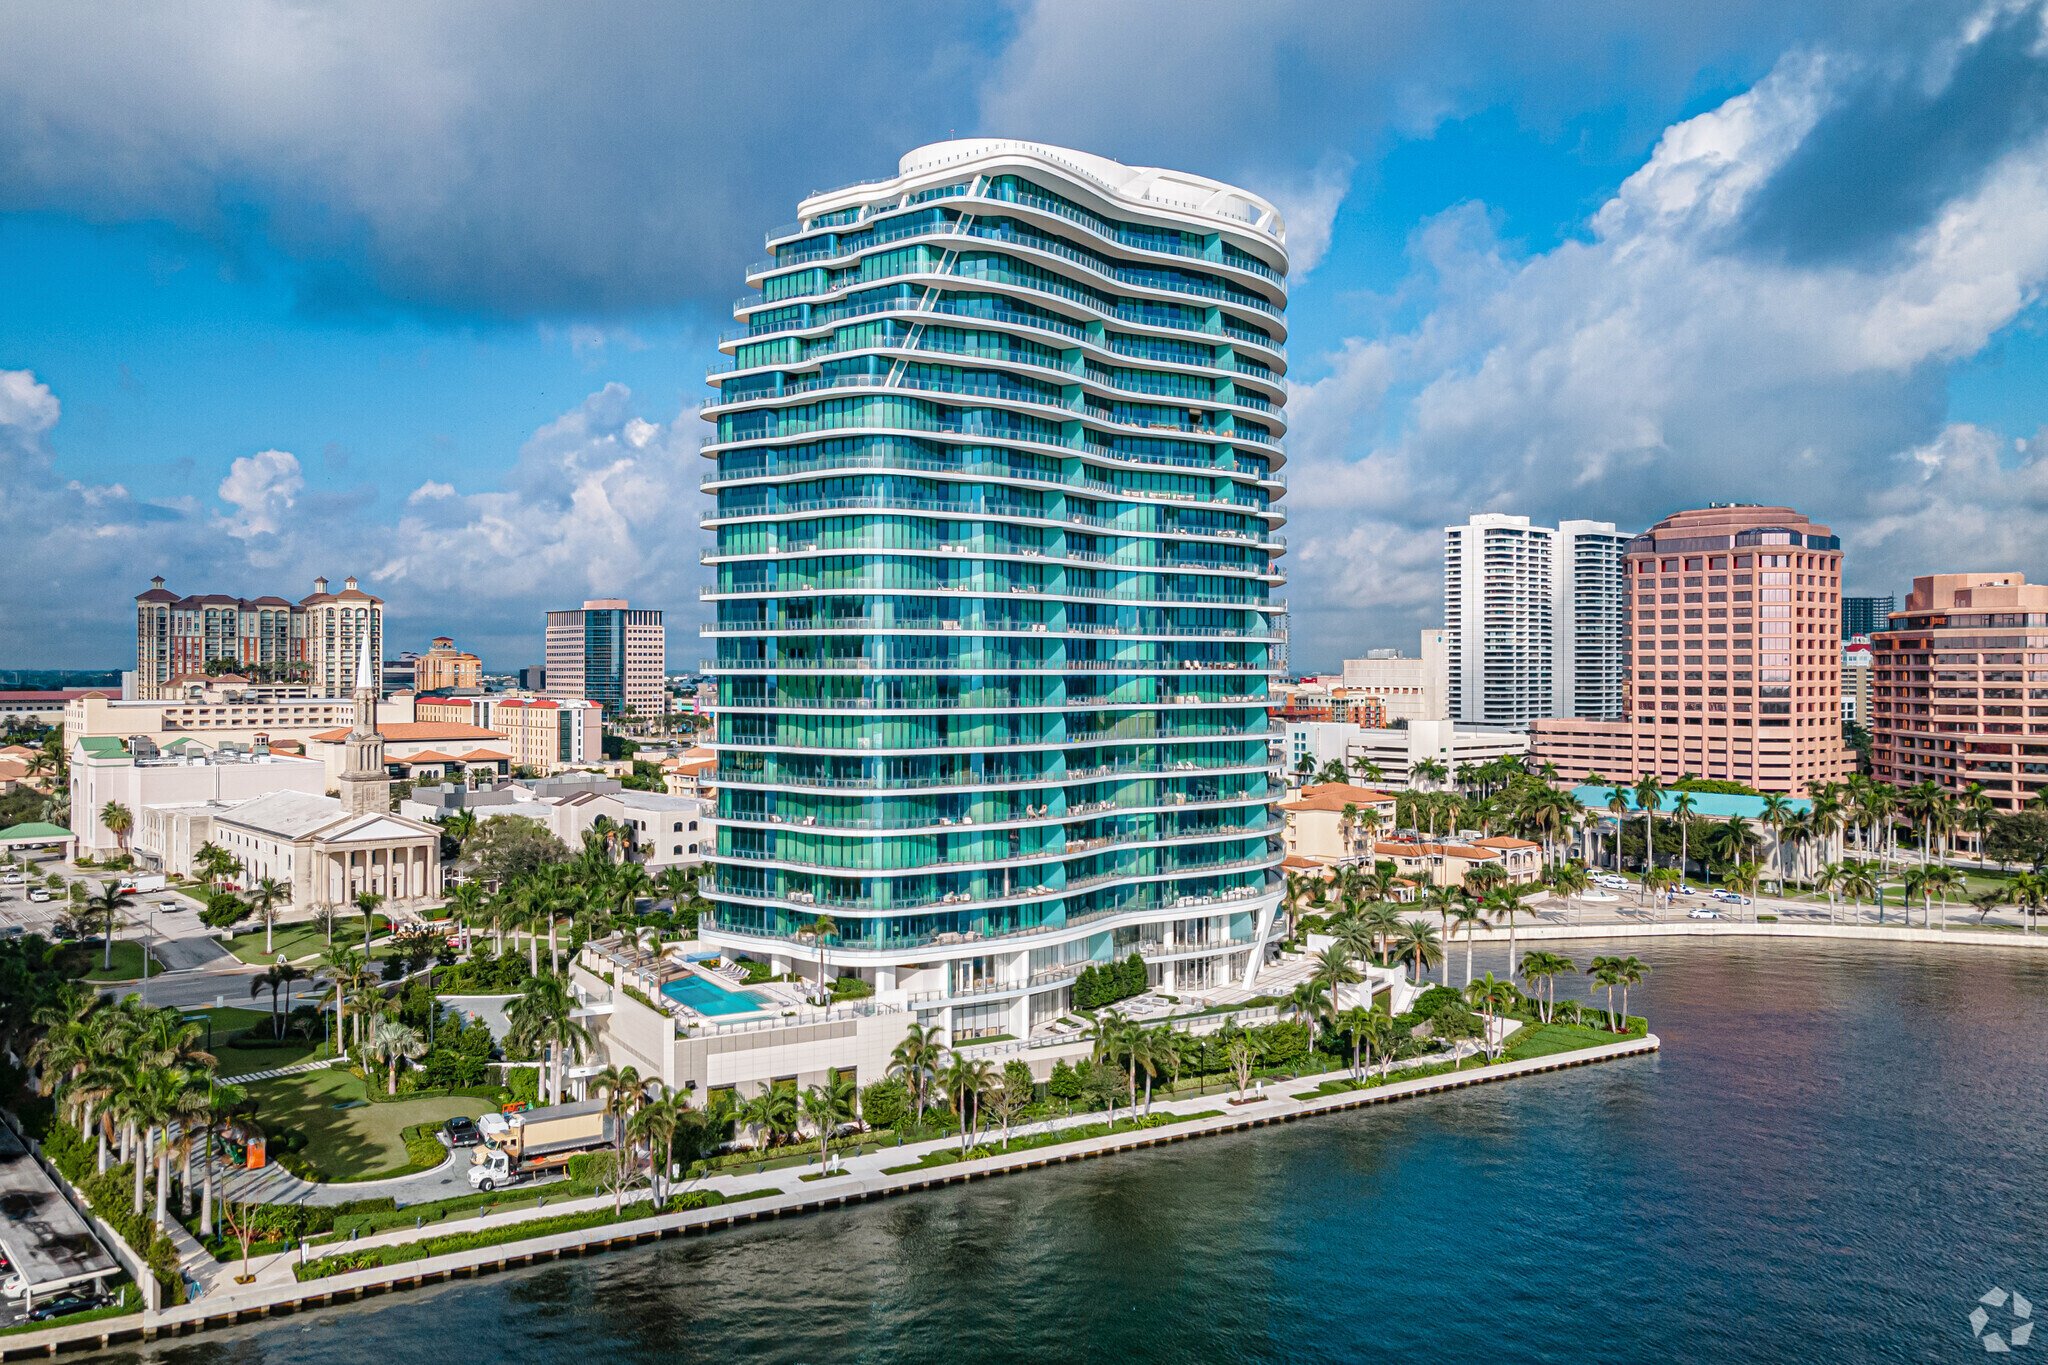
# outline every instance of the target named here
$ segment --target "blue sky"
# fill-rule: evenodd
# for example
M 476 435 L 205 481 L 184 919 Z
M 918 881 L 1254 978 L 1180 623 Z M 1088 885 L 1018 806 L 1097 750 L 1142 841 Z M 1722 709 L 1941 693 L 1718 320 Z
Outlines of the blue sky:
M 54 6 L 0 5 L 0 485 L 15 551 L 0 585 L 0 666 L 113 666 L 129 653 L 128 598 L 156 571 L 182 591 L 303 592 L 315 574 L 359 573 L 390 602 L 394 644 L 450 632 L 504 668 L 537 658 L 542 610 L 618 593 L 670 612 L 672 668 L 697 658 L 701 378 L 763 237 L 811 189 L 889 173 L 902 150 L 950 135 L 1018 135 L 1239 181 L 1284 206 L 1294 255 L 1291 571 L 1296 666 L 1325 667 L 1368 645 L 1404 643 L 1439 614 L 1440 525 L 1480 509 L 1610 517 L 1631 529 L 1710 498 L 1789 502 L 1844 534 L 1851 591 L 1902 591 L 1913 572 L 2010 567 L 2048 578 L 2035 529 L 2048 498 L 2042 281 L 2048 274 L 2048 42 L 2035 4 L 1741 3 L 1699 13 L 1618 3 L 1201 7 L 1025 0 L 1004 6 L 783 7 L 771 31 L 746 9 L 448 5 L 425 10 L 229 3 L 103 20 Z

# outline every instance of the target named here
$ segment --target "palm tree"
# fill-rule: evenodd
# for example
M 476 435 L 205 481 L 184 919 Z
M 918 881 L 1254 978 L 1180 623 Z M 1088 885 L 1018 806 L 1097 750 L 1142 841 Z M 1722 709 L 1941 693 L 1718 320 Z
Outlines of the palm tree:
M 1358 918 L 1359 925 L 1371 934 L 1375 947 L 1375 960 L 1384 964 L 1388 959 L 1388 945 L 1392 935 L 1400 928 L 1401 918 L 1399 907 L 1389 899 L 1374 900 L 1363 908 Z
M 1467 984 L 1464 992 L 1467 1000 L 1488 1021 L 1483 1046 L 1489 1058 L 1496 1057 L 1500 1040 L 1495 1037 L 1495 1025 L 1513 1003 L 1516 992 L 1511 982 L 1498 979 L 1489 971 L 1480 978 Z
M 1615 833 L 1614 848 L 1614 869 L 1617 875 L 1622 871 L 1623 861 L 1622 849 L 1624 821 L 1632 808 L 1630 796 L 1624 787 L 1617 785 L 1610 787 L 1607 807 L 1612 814 Z
M 1434 758 L 1425 758 L 1410 765 L 1410 778 L 1413 785 L 1428 790 L 1441 786 L 1449 776 L 1449 767 L 1444 761 Z
M 1643 774 L 1634 786 L 1635 801 L 1644 818 L 1646 839 L 1645 860 L 1645 874 L 1655 869 L 1654 827 L 1656 816 L 1661 806 L 1664 787 L 1654 774 Z
M 271 996 L 271 1012 L 274 1038 L 281 1040 L 283 1032 L 283 1017 L 279 1009 L 280 991 L 286 991 L 293 982 L 308 979 L 305 973 L 289 963 L 275 963 L 259 976 L 251 979 L 249 993 L 251 997 L 259 996 L 267 987 Z
M 1312 977 L 1295 983 L 1285 1000 L 1285 1006 L 1297 1021 L 1308 1024 L 1311 1039 L 1314 1033 L 1314 1019 L 1326 1009 L 1325 988 Z
M 1965 794 L 1960 819 L 1962 827 L 1974 834 L 1975 850 L 1980 866 L 1987 866 L 1986 843 L 1990 831 L 1996 827 L 1999 815 L 1996 804 L 1980 784 L 1973 784 Z
M 955 1052 L 942 1074 L 942 1080 L 960 1121 L 960 1149 L 963 1159 L 969 1147 L 981 1094 L 988 1088 L 993 1077 L 992 1063 L 984 1059 L 967 1057 Z
M 1875 899 L 1879 886 L 1879 872 L 1877 864 L 1870 860 L 1857 859 L 1845 861 L 1841 866 L 1837 879 L 1842 893 L 1850 899 L 1852 906 L 1859 909 L 1865 895 Z M 1860 918 L 1860 914 L 1852 913 L 1852 921 Z
M 837 934 L 837 925 L 829 916 L 818 915 L 799 931 L 799 937 L 808 938 L 818 951 L 818 976 L 816 1001 L 821 1004 L 829 1004 L 830 997 L 825 978 L 826 968 L 826 947 L 829 939 Z
M 630 1178 L 627 1144 L 631 1119 L 645 1098 L 645 1083 L 634 1066 L 610 1064 L 589 1079 L 590 1090 L 603 1098 L 605 1116 L 614 1133 L 616 1170 L 614 1182 L 615 1213 L 622 1207 L 623 1191 Z
M 1543 1023 L 1550 1023 L 1554 1012 L 1554 996 L 1556 979 L 1575 970 L 1575 965 L 1568 959 L 1552 951 L 1537 949 L 1524 956 L 1521 966 L 1522 977 L 1530 985 L 1532 995 L 1542 994 L 1541 1006 Z
M 835 1071 L 824 1085 L 811 1085 L 800 1099 L 803 1121 L 813 1128 L 819 1138 L 821 1167 L 829 1159 L 829 1140 L 840 1125 L 851 1120 L 856 1091 L 853 1077 Z
M 125 920 L 123 912 L 133 907 L 135 902 L 123 890 L 118 880 L 104 882 L 99 892 L 90 895 L 86 904 L 87 915 L 101 919 L 103 942 L 103 972 L 111 972 L 111 947 L 116 930 Z
M 353 905 L 363 918 L 364 928 L 363 952 L 366 958 L 370 957 L 372 932 L 375 914 L 378 908 L 384 901 L 384 896 L 378 893 L 365 891 L 357 894 L 353 899 Z
M 252 1129 L 257 1103 L 242 1086 L 224 1082 L 216 1082 L 207 1088 L 208 1107 L 200 1133 L 203 1179 L 199 1210 L 199 1233 L 203 1239 L 214 1232 L 215 1178 L 216 1165 L 214 1137 L 245 1134 Z
M 1628 993 L 1631 986 L 1642 983 L 1650 971 L 1649 966 L 1633 955 L 1619 959 L 1614 965 L 1615 980 L 1622 990 L 1621 1008 L 1624 1028 L 1628 1017 Z
M 265 955 L 272 954 L 274 947 L 273 929 L 276 905 L 289 899 L 290 889 L 273 878 L 266 875 L 250 891 L 247 898 L 250 904 L 262 918 L 266 932 Z
M 1445 885 L 1430 887 L 1424 902 L 1439 914 L 1442 924 L 1442 945 L 1447 950 L 1451 945 L 1453 932 L 1451 923 L 1454 910 L 1463 903 L 1465 897 L 1462 888 Z M 1442 967 L 1440 984 L 1448 986 L 1449 980 L 1448 951 L 1441 959 Z
M 1577 896 L 1585 892 L 1591 884 L 1590 874 L 1584 865 L 1575 861 L 1563 863 L 1549 870 L 1544 879 L 1551 890 L 1564 898 L 1568 915 L 1572 910 Z
M 426 1041 L 417 1030 L 392 1016 L 379 1021 L 364 1046 L 366 1056 L 388 1066 L 387 1094 L 395 1096 L 397 1079 L 402 1062 L 419 1059 L 426 1050 Z
M 1428 966 L 1441 960 L 1444 952 L 1435 927 L 1421 918 L 1412 918 L 1403 923 L 1393 942 L 1394 954 L 1397 960 L 1405 958 L 1412 962 L 1414 969 L 1414 981 L 1418 983 L 1425 981 Z
M 1523 908 L 1521 898 L 1511 886 L 1501 885 L 1489 894 L 1482 904 L 1482 909 L 1488 917 L 1496 921 L 1504 921 L 1508 928 L 1508 971 L 1511 979 L 1519 971 L 1516 932 L 1516 920 L 1518 912 Z
M 1379 1060 L 1382 1082 L 1386 1077 L 1399 1041 L 1399 1028 L 1391 1017 L 1376 1011 L 1368 1011 L 1369 1023 L 1363 1034 L 1363 1041 L 1368 1056 L 1376 1056 Z
M 1371 1032 L 1374 1012 L 1358 1007 L 1351 1007 L 1338 1015 L 1334 1022 L 1337 1029 L 1349 1039 L 1352 1049 L 1351 1074 L 1354 1081 L 1361 1078 L 1361 1053 L 1364 1039 Z
M 653 1201 L 657 1206 L 663 1202 L 676 1134 L 691 1117 L 693 1112 L 686 1096 L 681 1091 L 672 1091 L 644 1104 L 628 1121 L 628 1136 L 646 1144 L 650 1166 L 650 1184 Z
M 1461 898 L 1448 909 L 1446 943 L 1451 942 L 1457 933 L 1462 933 L 1466 943 L 1465 966 L 1465 979 L 1468 984 L 1473 979 L 1474 933 L 1477 927 L 1486 922 L 1486 916 L 1479 906 L 1469 899 Z
M 329 963 L 329 978 L 337 993 L 338 1017 L 345 1026 L 349 1021 L 344 996 L 355 1000 L 353 1030 L 355 1040 L 360 1043 L 379 1002 L 380 978 L 360 952 L 351 946 L 340 950 L 330 949 L 326 957 Z M 337 1051 L 345 1055 L 347 1039 L 337 1039 Z
M 1946 930 L 1946 909 L 1950 896 L 1963 893 L 1967 888 L 1967 883 L 1961 872 L 1944 864 L 1925 869 L 1920 883 L 1923 896 L 1923 912 L 1925 908 L 1924 897 L 1931 894 L 1938 899 L 1941 909 L 1939 929 Z
M 1142 1071 L 1145 1077 L 1144 1110 L 1148 1115 L 1151 1111 L 1153 1084 L 1160 1070 L 1174 1066 L 1178 1058 L 1178 1041 L 1164 1028 L 1139 1029 L 1130 1043 L 1129 1055 L 1134 1073 Z
M 242 862 L 226 850 L 209 841 L 202 844 L 194 855 L 194 866 L 201 872 L 210 892 L 218 893 L 225 879 L 241 870 Z
M 1685 877 L 1689 859 L 1689 834 L 1695 802 L 1693 794 L 1689 791 L 1681 789 L 1676 792 L 1671 803 L 1672 817 L 1680 833 L 1681 847 L 1678 867 L 1681 881 Z
M 915 1113 L 921 1123 L 926 1106 L 926 1086 L 936 1072 L 944 1051 L 939 1029 L 912 1022 L 892 1054 L 888 1074 L 902 1076 L 910 1091 Z
M 1322 951 L 1317 957 L 1310 980 L 1322 995 L 1333 999 L 1335 990 L 1339 985 L 1359 983 L 1364 978 L 1351 966 L 1355 956 L 1344 944 L 1340 943 Z
M 109 801 L 101 808 L 100 821 L 110 833 L 115 835 L 124 854 L 129 851 L 128 836 L 134 827 L 134 816 L 129 807 L 117 801 Z
M 1614 1018 L 1614 990 L 1621 985 L 1620 958 L 1609 956 L 1597 956 L 1591 961 L 1589 973 L 1596 988 L 1604 989 L 1606 994 L 1606 1013 L 1610 1032 L 1620 1032 Z
M 579 1049 L 590 1044 L 589 1030 L 573 1017 L 577 1002 L 560 977 L 542 976 L 530 982 L 524 994 L 507 1009 L 508 1040 L 521 1047 L 539 1047 L 545 1050 L 550 1082 L 551 1103 L 560 1103 L 565 1069 L 565 1055 L 571 1047 Z
M 1763 821 L 1772 832 L 1772 867 L 1777 874 L 1776 881 L 1781 895 L 1785 876 L 1783 857 L 1784 834 L 1785 827 L 1794 814 L 1787 798 L 1781 794 L 1769 793 L 1763 797 L 1761 814 Z

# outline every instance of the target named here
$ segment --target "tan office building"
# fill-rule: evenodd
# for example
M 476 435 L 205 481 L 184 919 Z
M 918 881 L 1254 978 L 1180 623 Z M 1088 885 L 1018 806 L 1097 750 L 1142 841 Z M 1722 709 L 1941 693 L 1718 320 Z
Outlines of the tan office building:
M 448 690 L 477 689 L 482 686 L 482 665 L 479 656 L 456 649 L 450 637 L 435 637 L 427 653 L 414 657 L 414 691 L 420 693 Z
M 1871 636 L 1874 656 L 1871 705 L 1872 764 L 1878 779 L 1902 788 L 1930 780 L 1957 794 L 1978 783 L 2002 811 L 2015 812 L 2048 786 L 2048 585 L 2028 584 L 2019 572 L 1949 574 L 1917 577 L 1903 609 L 1890 614 L 1890 629 Z

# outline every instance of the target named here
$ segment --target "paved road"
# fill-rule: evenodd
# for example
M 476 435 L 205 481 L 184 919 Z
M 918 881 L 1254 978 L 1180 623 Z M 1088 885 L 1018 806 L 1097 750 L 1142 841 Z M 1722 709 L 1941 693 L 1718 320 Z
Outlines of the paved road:
M 333 1205 L 360 1199 L 391 1197 L 402 1207 L 472 1193 L 466 1174 L 471 1163 L 468 1149 L 455 1151 L 435 1170 L 387 1180 L 330 1184 L 306 1182 L 275 1164 L 255 1172 L 236 1170 L 224 1175 L 224 1188 L 229 1197 L 275 1203 Z M 538 1182 L 529 1188 L 543 1193 L 550 1182 Z

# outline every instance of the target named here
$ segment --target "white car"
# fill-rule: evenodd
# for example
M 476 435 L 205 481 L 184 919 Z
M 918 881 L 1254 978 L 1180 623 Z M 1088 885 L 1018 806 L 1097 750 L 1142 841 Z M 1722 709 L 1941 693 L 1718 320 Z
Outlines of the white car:
M 37 903 L 45 903 L 51 900 L 51 893 L 47 889 L 38 887 L 30 890 L 27 897 L 30 902 Z
M 1719 910 L 1709 907 L 1702 906 L 1688 910 L 1688 918 L 1699 920 L 1718 920 L 1721 916 Z
M 0 877 L 0 884 L 13 886 L 24 884 L 26 879 L 24 873 L 17 871 L 11 871 Z

